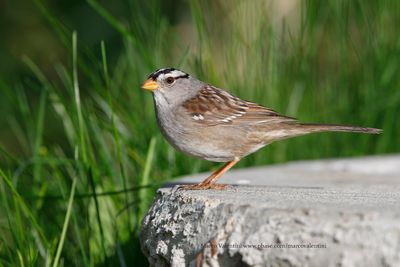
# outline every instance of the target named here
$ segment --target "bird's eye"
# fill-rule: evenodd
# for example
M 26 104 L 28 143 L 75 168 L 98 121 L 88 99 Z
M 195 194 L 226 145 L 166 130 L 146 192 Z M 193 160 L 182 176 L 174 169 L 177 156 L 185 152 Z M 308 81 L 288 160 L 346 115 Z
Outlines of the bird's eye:
M 166 80 L 167 83 L 170 84 L 174 83 L 175 79 L 172 77 L 168 77 Z

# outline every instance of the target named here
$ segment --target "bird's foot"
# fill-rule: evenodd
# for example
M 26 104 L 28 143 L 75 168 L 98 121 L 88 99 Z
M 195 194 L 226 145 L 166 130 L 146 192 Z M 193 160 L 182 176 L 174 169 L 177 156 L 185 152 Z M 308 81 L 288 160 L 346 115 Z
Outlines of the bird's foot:
M 183 185 L 179 186 L 179 190 L 208 190 L 206 189 L 222 190 L 226 189 L 230 186 L 225 184 L 206 183 L 200 183 L 198 184 Z

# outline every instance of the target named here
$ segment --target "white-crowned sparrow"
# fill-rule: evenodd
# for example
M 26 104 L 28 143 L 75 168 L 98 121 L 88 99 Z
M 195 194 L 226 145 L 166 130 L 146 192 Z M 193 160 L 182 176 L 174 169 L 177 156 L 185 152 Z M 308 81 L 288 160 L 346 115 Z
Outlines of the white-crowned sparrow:
M 189 155 L 216 162 L 227 162 L 224 166 L 216 171 L 201 183 L 193 185 L 187 185 L 182 188 L 189 189 L 222 189 L 226 185 L 214 184 L 221 176 L 242 158 L 275 141 L 315 132 L 353 132 L 375 134 L 381 133 L 381 129 L 337 125 L 300 123 L 296 119 L 281 115 L 270 109 L 251 102 L 240 99 L 223 90 L 203 82 L 179 70 L 172 68 L 164 68 L 151 73 L 141 88 L 152 91 L 155 105 L 157 120 L 162 133 L 165 137 L 176 149 Z

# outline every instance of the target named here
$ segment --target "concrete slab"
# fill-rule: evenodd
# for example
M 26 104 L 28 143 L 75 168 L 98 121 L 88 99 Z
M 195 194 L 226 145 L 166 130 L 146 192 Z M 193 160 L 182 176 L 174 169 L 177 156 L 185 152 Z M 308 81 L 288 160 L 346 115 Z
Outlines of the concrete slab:
M 141 235 L 142 248 L 152 266 L 186 266 L 190 265 L 213 266 L 400 266 L 400 156 L 382 156 L 361 158 L 290 163 L 262 168 L 243 169 L 229 172 L 220 182 L 237 184 L 225 191 L 184 191 L 166 187 L 159 190 L 154 202 L 144 220 Z M 184 177 L 176 183 L 198 182 L 208 175 L 201 174 L 191 177 Z

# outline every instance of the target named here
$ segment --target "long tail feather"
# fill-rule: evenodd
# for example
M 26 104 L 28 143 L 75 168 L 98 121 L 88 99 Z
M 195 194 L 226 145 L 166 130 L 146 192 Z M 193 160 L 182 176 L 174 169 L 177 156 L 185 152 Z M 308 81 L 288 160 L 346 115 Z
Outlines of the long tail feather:
M 323 132 L 353 132 L 358 133 L 375 134 L 379 134 L 383 131 L 382 129 L 372 128 L 353 126 L 340 125 L 330 124 L 321 124 L 306 123 L 302 124 L 298 124 L 299 128 L 299 130 L 304 130 L 304 133 Z
M 265 133 L 265 143 L 269 143 L 298 136 L 304 135 L 312 133 L 327 132 L 351 132 L 355 133 L 378 134 L 382 132 L 382 129 L 353 126 L 342 125 L 328 124 L 300 123 L 285 123 L 274 129 L 269 128 Z

